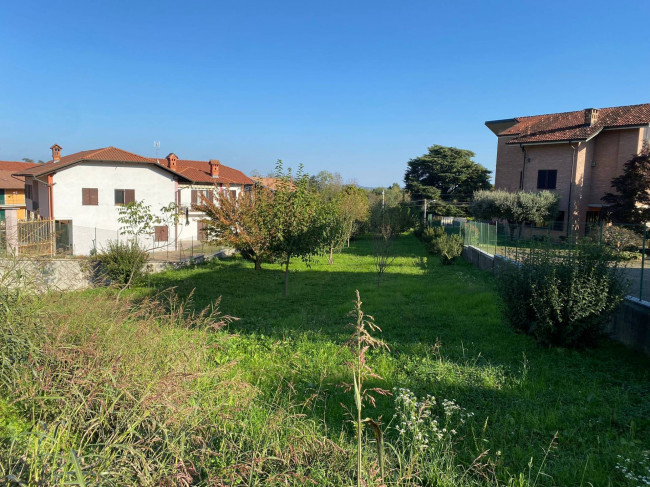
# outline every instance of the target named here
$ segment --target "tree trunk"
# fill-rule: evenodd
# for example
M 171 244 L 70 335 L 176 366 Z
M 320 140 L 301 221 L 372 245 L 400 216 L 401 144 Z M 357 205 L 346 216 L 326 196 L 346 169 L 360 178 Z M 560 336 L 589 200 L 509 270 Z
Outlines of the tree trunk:
M 256 258 L 254 262 L 256 272 L 257 271 L 262 269 L 261 265 L 262 263 L 260 258 Z
M 334 248 L 331 244 L 330 248 L 329 259 L 329 264 L 332 265 L 333 263 L 333 248 Z
M 287 296 L 288 294 L 288 286 L 289 268 L 289 264 L 290 260 L 289 257 L 285 263 L 285 280 L 284 295 Z

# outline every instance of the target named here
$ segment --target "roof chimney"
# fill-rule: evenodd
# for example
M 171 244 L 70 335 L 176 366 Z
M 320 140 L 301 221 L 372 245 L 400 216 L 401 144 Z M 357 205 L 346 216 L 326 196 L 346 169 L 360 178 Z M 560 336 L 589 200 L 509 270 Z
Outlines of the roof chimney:
M 58 162 L 60 160 L 62 147 L 57 144 L 53 144 L 50 148 L 52 151 L 52 158 L 54 162 Z
M 591 126 L 597 123 L 598 119 L 599 109 L 589 108 L 584 110 L 584 115 L 585 119 L 584 120 L 584 124 L 587 126 Z
M 178 158 L 177 157 L 174 153 L 170 153 L 166 158 L 167 162 L 167 167 L 172 170 L 175 171 L 177 170 L 177 162 Z
M 218 178 L 219 176 L 220 162 L 219 160 L 211 160 L 209 161 L 210 167 L 210 176 L 214 178 Z

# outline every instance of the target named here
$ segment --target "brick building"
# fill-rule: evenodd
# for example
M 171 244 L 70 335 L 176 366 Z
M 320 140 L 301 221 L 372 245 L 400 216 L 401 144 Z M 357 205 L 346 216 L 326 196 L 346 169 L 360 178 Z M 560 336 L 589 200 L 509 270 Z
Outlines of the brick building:
M 650 104 L 635 105 L 597 109 L 593 108 L 570 112 L 520 117 L 485 122 L 486 126 L 498 137 L 495 188 L 508 191 L 537 191 L 547 189 L 560 195 L 560 208 L 555 225 L 556 230 L 580 232 L 587 222 L 599 222 L 604 204 L 601 198 L 608 192 L 612 192 L 611 180 L 622 173 L 624 164 L 634 155 L 639 153 L 650 140 Z

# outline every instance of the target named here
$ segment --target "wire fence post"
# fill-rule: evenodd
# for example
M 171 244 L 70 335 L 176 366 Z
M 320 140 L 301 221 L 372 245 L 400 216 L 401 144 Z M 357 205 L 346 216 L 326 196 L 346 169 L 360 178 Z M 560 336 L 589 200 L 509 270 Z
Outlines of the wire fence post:
M 640 280 L 639 299 L 643 301 L 643 290 L 644 278 L 645 256 L 646 251 L 647 233 L 648 222 L 645 222 L 644 225 L 643 237 L 642 252 L 642 259 L 640 276 Z
M 600 219 L 600 225 L 599 232 L 600 230 L 599 237 L 599 245 L 602 246 L 603 230 L 603 221 L 604 220 Z
M 519 238 L 518 235 L 515 239 L 515 261 L 517 262 L 519 261 L 518 256 Z

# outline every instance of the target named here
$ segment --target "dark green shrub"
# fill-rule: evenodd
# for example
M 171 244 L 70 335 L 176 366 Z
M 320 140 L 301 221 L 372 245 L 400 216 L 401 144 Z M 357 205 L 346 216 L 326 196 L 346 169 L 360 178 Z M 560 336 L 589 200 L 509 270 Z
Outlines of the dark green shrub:
M 99 263 L 99 273 L 101 277 L 109 280 L 111 284 L 115 284 L 123 286 L 127 286 L 136 281 L 144 275 L 145 265 L 148 259 L 148 255 L 136 241 L 122 242 L 110 240 L 107 244 L 107 247 L 100 252 L 96 258 Z
M 398 234 L 410 229 L 416 225 L 416 216 L 414 211 L 406 204 L 399 204 L 395 206 L 383 208 L 380 204 L 371 207 L 367 230 L 372 233 L 380 233 L 383 225 L 389 225 L 393 230 L 394 234 Z
M 434 226 L 428 227 L 422 232 L 422 240 L 426 243 L 431 243 L 433 242 L 445 234 L 445 229 L 441 226 Z
M 545 249 L 536 249 L 522 259 L 520 266 L 514 263 L 505 264 L 498 274 L 498 287 L 504 306 L 505 317 L 514 328 L 533 335 L 541 344 L 570 347 L 582 347 L 592 345 L 601 332 L 603 326 L 624 297 L 625 285 L 615 258 L 609 249 L 583 242 L 569 253 L 558 254 Z
M 463 248 L 463 239 L 458 235 L 449 235 L 443 232 L 443 234 L 432 243 L 435 253 L 440 254 L 440 260 L 443 265 L 450 265 L 461 255 Z
M 602 228 L 602 243 L 614 250 L 618 252 L 630 251 L 631 252 L 637 252 L 642 248 L 643 242 L 643 236 L 631 229 L 619 226 L 609 225 Z

